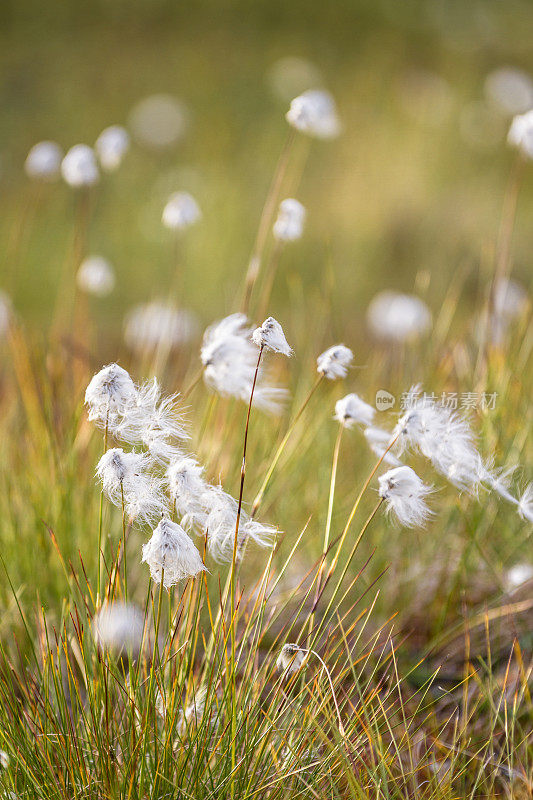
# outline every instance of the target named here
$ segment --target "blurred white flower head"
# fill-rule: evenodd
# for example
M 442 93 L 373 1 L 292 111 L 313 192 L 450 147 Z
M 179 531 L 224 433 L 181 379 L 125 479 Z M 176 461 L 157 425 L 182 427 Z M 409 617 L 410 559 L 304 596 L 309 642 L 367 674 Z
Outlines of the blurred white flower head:
M 169 148 L 177 143 L 184 135 L 188 126 L 188 111 L 181 101 L 171 95 L 163 94 L 154 94 L 140 101 L 131 111 L 129 119 L 129 124 L 135 138 L 140 144 L 156 150 Z
M 138 655 L 142 646 L 144 626 L 144 616 L 142 610 L 134 604 L 116 601 L 104 604 L 93 617 L 92 630 L 96 645 L 102 650 L 106 650 L 116 657 L 123 655 L 130 655 L 134 660 Z
M 9 296 L 0 289 L 0 338 L 4 337 L 8 332 L 12 318 L 12 305 Z
M 533 109 L 523 114 L 515 116 L 512 121 L 509 130 L 507 140 L 510 145 L 520 150 L 523 155 L 529 159 L 533 159 Z
M 198 332 L 198 322 L 193 312 L 186 309 L 178 309 L 168 302 L 156 300 L 149 303 L 137 306 L 130 310 L 126 316 L 124 324 L 124 337 L 129 348 L 136 352 L 151 351 L 161 346 L 175 349 L 190 341 Z
M 90 187 L 98 182 L 99 178 L 99 172 L 95 154 L 92 148 L 84 144 L 76 144 L 66 154 L 61 164 L 61 173 L 66 183 L 74 188 Z
M 516 589 L 533 578 L 533 565 L 528 563 L 519 563 L 514 565 L 506 572 L 505 579 L 505 584 L 508 591 Z
M 163 518 L 153 532 L 151 539 L 142 547 L 142 561 L 148 564 L 151 576 L 155 583 L 163 583 L 167 589 L 184 579 L 194 577 L 205 570 L 200 554 L 192 541 L 182 527 L 166 518 Z
M 114 362 L 101 369 L 91 380 L 86 390 L 85 401 L 89 411 L 89 420 L 105 425 L 109 421 L 110 415 L 123 413 L 129 403 L 135 402 L 137 395 L 136 387 L 128 372 Z
M 431 313 L 425 303 L 419 298 L 415 296 L 388 291 L 383 291 L 374 297 L 367 310 L 367 321 L 371 331 L 377 338 L 402 342 L 413 340 L 430 331 L 432 320 Z
M 530 483 L 521 495 L 518 506 L 518 512 L 521 518 L 533 523 L 533 483 Z
M 257 362 L 257 351 L 251 339 L 252 330 L 248 327 L 246 315 L 235 313 L 213 324 L 205 331 L 201 351 L 201 360 L 204 367 L 204 380 L 208 386 L 223 396 L 234 396 L 246 403 L 249 403 Z M 283 402 L 287 396 L 287 391 L 280 387 L 266 385 L 262 368 L 259 373 L 253 398 L 254 406 L 268 413 L 279 414 Z
M 123 126 L 117 125 L 112 125 L 103 130 L 96 141 L 95 146 L 95 150 L 102 167 L 106 172 L 112 172 L 118 169 L 122 162 L 130 146 L 130 138 L 128 132 Z
M 431 487 L 425 485 L 413 469 L 407 466 L 401 466 L 392 469 L 379 477 L 379 495 L 385 501 L 388 511 L 392 512 L 403 526 L 410 527 L 422 526 L 432 514 L 425 501 L 427 495 L 432 491 Z
M 267 73 L 267 80 L 274 94 L 283 101 L 288 102 L 297 95 L 322 83 L 322 76 L 318 67 L 311 62 L 300 57 L 288 56 L 279 59 L 272 64 Z
M 51 141 L 41 141 L 33 146 L 30 150 L 27 156 L 24 167 L 27 175 L 31 178 L 46 181 L 54 181 L 58 179 L 60 175 L 61 163 L 63 156 L 62 148 L 55 142 Z
M 177 192 L 172 194 L 165 206 L 163 211 L 162 218 L 163 225 L 167 228 L 173 230 L 184 230 L 193 225 L 200 220 L 202 216 L 201 211 L 195 199 L 187 192 Z
M 302 236 L 306 215 L 306 209 L 298 200 L 291 198 L 287 198 L 280 203 L 278 215 L 273 227 L 273 235 L 279 241 L 285 241 L 285 242 L 298 240 Z
M 317 359 L 317 372 L 330 380 L 334 380 L 345 377 L 353 359 L 353 352 L 343 344 L 339 344 L 331 347 L 322 353 Z
M 336 402 L 334 418 L 342 425 L 347 428 L 351 428 L 354 424 L 359 423 L 365 426 L 371 426 L 376 412 L 374 408 L 365 402 L 356 393 L 351 393 Z
M 292 355 L 293 351 L 287 341 L 281 325 L 272 317 L 268 317 L 261 326 L 256 329 L 252 335 L 253 342 L 259 347 L 263 347 L 274 352 L 282 354 L 288 357 Z
M 290 643 L 286 643 L 281 650 L 276 663 L 279 671 L 290 675 L 296 673 L 302 668 L 306 661 L 308 656 L 308 653 L 297 645 Z
M 107 295 L 112 292 L 115 284 L 115 278 L 112 266 L 106 259 L 100 256 L 90 256 L 81 263 L 76 278 L 78 286 L 81 290 L 87 293 L 102 297 Z
M 533 82 L 530 76 L 523 71 L 512 67 L 502 67 L 490 72 L 486 78 L 484 87 L 487 98 L 504 114 L 522 114 L 533 107 Z
M 337 137 L 341 131 L 341 126 L 333 96 L 327 90 L 313 89 L 306 91 L 292 100 L 286 118 L 289 124 L 299 131 L 310 136 L 323 139 L 329 139 Z

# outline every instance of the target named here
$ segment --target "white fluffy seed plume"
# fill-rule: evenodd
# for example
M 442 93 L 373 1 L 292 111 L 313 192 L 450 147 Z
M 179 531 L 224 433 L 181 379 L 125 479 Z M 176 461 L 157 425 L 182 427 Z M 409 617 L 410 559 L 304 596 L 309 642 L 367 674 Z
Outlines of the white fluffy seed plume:
M 335 100 L 328 91 L 315 89 L 306 91 L 292 100 L 286 116 L 287 122 L 293 127 L 304 134 L 321 139 L 330 139 L 335 138 L 341 133 L 341 126 L 336 107 Z
M 161 481 L 150 472 L 151 462 L 150 458 L 146 453 L 126 452 L 120 448 L 112 448 L 102 456 L 97 466 L 96 474 L 102 483 L 102 487 L 105 495 L 115 506 L 121 508 L 124 500 L 124 509 L 128 517 L 140 524 L 155 522 L 161 515 L 167 511 L 167 502 L 162 490 Z
M 188 192 L 178 192 L 171 195 L 164 208 L 162 216 L 162 222 L 165 227 L 171 230 L 180 231 L 187 229 L 199 221 L 202 215 L 199 207 L 195 199 Z
M 154 531 L 151 538 L 142 548 L 142 561 L 148 564 L 151 576 L 155 583 L 161 583 L 162 576 L 164 586 L 168 589 L 180 581 L 187 578 L 193 578 L 205 569 L 200 554 L 191 539 L 180 525 L 164 518 L 160 522 Z
M 290 643 L 286 643 L 281 650 L 276 663 L 278 670 L 289 675 L 296 673 L 302 668 L 307 659 L 308 654 L 307 651 L 301 649 L 298 645 Z
M 433 491 L 431 487 L 427 486 L 409 466 L 403 466 L 392 469 L 378 478 L 380 497 L 384 500 L 388 511 L 394 514 L 400 524 L 409 528 L 423 526 L 432 513 L 426 503 L 426 496 Z
M 116 363 L 110 363 L 93 376 L 86 390 L 85 399 L 89 414 L 89 420 L 95 422 L 101 426 L 109 425 L 118 415 L 122 415 L 128 406 L 136 400 L 137 392 L 135 385 L 128 372 Z
M 343 398 L 336 402 L 334 418 L 343 426 L 347 428 L 352 428 L 354 424 L 359 423 L 365 426 L 371 426 L 376 412 L 374 408 L 365 402 L 356 393 L 350 393 Z
M 85 188 L 90 187 L 97 183 L 99 179 L 99 172 L 95 154 L 92 148 L 84 144 L 76 144 L 66 154 L 61 164 L 61 173 L 66 183 L 74 188 Z
M 306 215 L 306 209 L 299 201 L 293 198 L 287 198 L 282 200 L 279 207 L 278 214 L 273 226 L 273 237 L 279 241 L 286 242 L 296 241 L 302 237 Z
M 373 298 L 367 310 L 367 321 L 370 329 L 376 338 L 386 340 L 400 342 L 407 342 L 422 336 L 430 330 L 432 320 L 431 313 L 425 303 L 416 296 L 386 291 L 380 293 Z
M 119 125 L 112 125 L 103 130 L 96 141 L 95 146 L 95 150 L 103 170 L 107 172 L 114 172 L 119 168 L 130 147 L 130 137 L 125 128 Z
M 517 115 L 513 118 L 508 134 L 507 140 L 510 145 L 518 149 L 527 159 L 533 159 L 533 110 L 530 110 L 523 114 Z
M 205 332 L 201 349 L 201 359 L 204 369 L 204 381 L 212 389 L 223 396 L 233 396 L 248 404 L 250 399 L 257 362 L 257 351 L 251 339 L 252 329 L 248 327 L 246 315 L 235 313 L 210 326 Z M 263 369 L 260 368 L 253 398 L 253 405 L 266 413 L 279 414 L 288 394 L 285 389 L 267 383 Z
M 24 168 L 27 175 L 32 179 L 49 182 L 57 180 L 60 176 L 61 163 L 63 156 L 62 148 L 55 142 L 51 141 L 41 141 L 33 146 L 30 150 L 25 161 Z
M 346 377 L 348 369 L 353 361 L 353 353 L 349 348 L 342 344 L 338 344 L 331 347 L 322 353 L 317 359 L 317 372 L 330 380 L 334 380 Z
M 110 263 L 104 257 L 95 255 L 84 259 L 79 268 L 76 277 L 76 281 L 79 288 L 86 293 L 94 295 L 98 297 L 103 297 L 111 293 L 115 284 L 115 278 L 113 269 Z
M 271 351 L 290 357 L 293 352 L 287 341 L 281 324 L 272 317 L 268 317 L 252 334 L 252 341 L 259 347 L 263 347 Z
M 146 304 L 142 304 L 131 309 L 126 316 L 124 324 L 124 336 L 126 343 L 131 350 L 140 353 L 147 351 L 152 351 L 160 347 L 164 347 L 170 350 L 176 349 L 189 342 L 198 333 L 198 324 L 196 316 L 190 311 L 186 309 L 179 309 L 168 302 L 156 300 Z
M 145 620 L 142 610 L 137 605 L 117 601 L 104 604 L 95 615 L 92 622 L 92 631 L 95 642 L 98 648 L 111 653 L 115 658 L 123 655 L 130 656 L 134 659 L 138 656 L 142 645 Z

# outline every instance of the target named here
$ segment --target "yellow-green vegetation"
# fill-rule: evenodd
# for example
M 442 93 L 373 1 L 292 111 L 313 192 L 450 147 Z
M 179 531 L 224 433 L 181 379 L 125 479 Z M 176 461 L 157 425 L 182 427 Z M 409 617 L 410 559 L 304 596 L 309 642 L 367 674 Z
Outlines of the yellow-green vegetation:
M 532 620 L 531 375 L 532 331 L 527 287 L 531 269 L 532 154 L 505 144 L 512 114 L 494 88 L 496 69 L 514 68 L 502 92 L 509 104 L 519 67 L 526 90 L 533 22 L 526 3 L 341 2 L 331 4 L 203 2 L 188 10 L 162 2 L 110 3 L 67 11 L 61 20 L 28 2 L 6 14 L 0 59 L 6 121 L 1 146 L 0 240 L 4 243 L 0 307 L 0 797 L 25 799 L 161 798 L 527 798 L 533 794 Z M 32 180 L 23 172 L 28 149 L 41 140 L 93 145 L 103 127 L 125 124 L 133 140 L 120 166 L 89 188 Z M 166 148 L 147 147 L 136 135 L 130 109 L 146 96 L 165 93 L 186 107 L 183 137 Z M 314 81 L 333 93 L 341 132 L 323 141 L 290 127 L 284 117 L 292 97 Z M 141 522 L 148 498 L 102 468 L 101 456 L 112 447 L 144 454 L 131 480 L 147 469 L 150 519 Z M 296 197 L 307 209 L 302 237 L 282 242 L 271 233 L 281 199 Z M 202 213 L 186 230 L 168 230 L 160 218 L 174 192 L 190 192 Z M 101 255 L 111 263 L 115 286 L 97 297 L 77 275 L 89 255 Z M 115 361 L 131 375 L 131 397 L 117 399 L 115 386 L 84 395 L 93 375 Z M 221 336 L 225 357 L 201 336 L 206 327 L 236 312 L 247 312 L 236 343 Z M 187 549 L 161 558 L 144 549 L 162 516 Z M 317 356 L 341 341 L 354 352 L 345 376 L 317 373 Z M 379 291 L 415 294 L 424 304 L 388 317 L 388 300 L 369 318 L 368 305 Z M 179 491 L 160 482 L 169 466 L 184 458 L 194 458 L 200 473 Z M 378 480 L 399 462 L 412 467 L 430 493 L 408 473 L 408 491 Z M 414 425 L 406 393 L 417 383 L 430 399 Z M 265 386 L 288 389 L 278 414 L 264 413 Z M 281 324 L 293 356 L 272 326 L 250 341 L 250 332 L 270 314 Z M 133 305 L 160 301 L 143 329 L 130 317 Z M 345 417 L 336 402 L 353 392 L 367 404 Z M 370 427 L 382 432 L 381 449 L 373 453 Z M 226 515 L 220 524 L 212 505 L 221 499 L 221 488 Z M 186 575 L 166 589 L 172 567 Z M 234 389 L 247 358 L 245 389 Z M 162 394 L 149 394 L 155 376 Z M 408 320 L 412 335 L 398 333 Z

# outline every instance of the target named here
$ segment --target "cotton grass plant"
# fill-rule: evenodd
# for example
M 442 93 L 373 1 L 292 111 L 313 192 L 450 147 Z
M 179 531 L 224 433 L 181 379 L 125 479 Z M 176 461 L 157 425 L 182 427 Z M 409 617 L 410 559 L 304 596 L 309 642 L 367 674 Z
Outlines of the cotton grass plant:
M 434 316 L 420 297 L 387 293 L 371 305 L 367 319 L 379 342 L 362 371 L 356 340 L 340 344 L 316 321 L 330 316 L 329 308 L 306 303 L 278 319 L 266 314 L 279 263 L 268 246 L 292 247 L 305 232 L 303 206 L 293 199 L 278 203 L 291 174 L 291 155 L 298 135 L 334 140 L 342 128 L 332 96 L 314 89 L 294 99 L 286 116 L 290 129 L 261 217 L 250 264 L 233 296 L 244 298 L 209 322 L 201 343 L 192 324 L 184 335 L 173 306 L 152 304 L 127 324 L 131 361 L 118 352 L 111 363 L 94 348 L 80 349 L 74 328 L 43 346 L 9 312 L 2 330 L 12 371 L 2 403 L 4 476 L 0 664 L 0 789 L 7 798 L 282 798 L 287 797 L 380 798 L 525 797 L 531 795 L 531 574 L 528 570 L 533 495 L 527 475 L 528 386 L 513 379 L 531 364 L 531 334 L 524 311 L 509 315 L 495 338 L 450 330 L 457 299 L 451 291 Z M 99 169 L 92 149 L 78 144 L 62 160 L 61 172 L 71 189 L 98 191 Z M 201 220 L 198 206 L 189 193 L 179 192 L 164 206 L 162 223 L 177 235 Z M 499 406 L 463 412 L 422 393 L 422 385 L 443 392 L 494 391 Z M 129 146 L 128 132 L 112 126 L 97 139 L 96 152 L 111 181 Z M 43 142 L 27 156 L 26 169 L 31 178 L 51 179 L 59 169 L 60 151 Z M 385 385 L 404 399 L 404 408 L 382 411 L 373 404 L 377 389 Z M 503 302 L 492 291 L 476 314 L 489 328 Z M 506 228 L 496 257 L 495 280 L 509 279 Z M 82 252 L 67 279 L 74 287 Z M 183 350 L 177 371 L 170 354 Z

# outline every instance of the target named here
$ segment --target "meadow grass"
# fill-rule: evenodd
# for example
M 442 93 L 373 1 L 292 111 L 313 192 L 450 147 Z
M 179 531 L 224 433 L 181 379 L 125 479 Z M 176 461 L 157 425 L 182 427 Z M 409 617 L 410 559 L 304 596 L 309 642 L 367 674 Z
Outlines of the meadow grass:
M 235 250 L 236 267 L 213 266 L 213 244 L 233 214 L 246 214 L 234 199 L 208 235 L 176 248 L 170 236 L 156 243 L 160 268 L 140 277 L 141 287 L 157 283 L 157 295 L 171 295 L 177 272 L 181 280 L 180 304 L 191 305 L 205 324 L 239 309 L 245 297 L 250 318 L 258 323 L 273 307 L 296 354 L 289 360 L 262 352 L 272 379 L 291 389 L 281 416 L 269 416 L 241 399 L 218 396 L 200 378 L 199 333 L 185 346 L 132 353 L 119 344 L 117 302 L 88 300 L 75 286 L 74 273 L 98 231 L 118 227 L 113 211 L 123 196 L 141 197 L 145 180 L 168 167 L 134 149 L 120 171 L 86 194 L 68 193 L 64 186 L 23 187 L 17 201 L 28 213 L 8 223 L 15 310 L 2 345 L 1 492 L 0 748 L 3 752 L 0 790 L 6 798 L 339 798 L 425 798 L 530 797 L 532 792 L 531 579 L 512 583 L 509 569 L 531 562 L 531 525 L 494 491 L 462 492 L 445 480 L 419 452 L 404 457 L 434 492 L 429 501 L 434 514 L 423 529 L 401 528 L 379 502 L 377 477 L 387 468 L 368 448 L 361 427 L 343 428 L 333 419 L 336 401 L 353 390 L 371 404 L 383 388 L 398 398 L 394 409 L 377 412 L 376 423 L 391 432 L 397 420 L 400 396 L 418 382 L 429 392 L 494 394 L 494 408 L 475 403 L 469 416 L 481 454 L 503 468 L 520 467 L 511 489 L 516 496 L 527 481 L 531 450 L 531 326 L 528 307 L 494 343 L 479 333 L 490 309 L 492 275 L 510 270 L 511 234 L 502 180 L 498 205 L 504 208 L 501 232 L 487 237 L 487 258 L 478 268 L 458 258 L 447 276 L 435 275 L 439 257 L 431 254 L 432 270 L 418 269 L 413 286 L 433 307 L 432 333 L 409 343 L 381 344 L 361 334 L 362 322 L 350 318 L 345 297 L 346 269 L 337 270 L 331 210 L 315 229 L 321 203 L 315 192 L 331 162 L 316 155 L 340 146 L 334 184 L 342 185 L 342 145 L 295 140 L 280 173 L 275 166 L 286 132 L 279 136 L 264 174 L 274 175 L 275 198 L 267 197 L 265 231 L 254 236 L 265 198 L 254 204 L 255 216 Z M 166 393 L 180 392 L 190 437 L 186 450 L 197 455 L 208 479 L 241 500 L 243 511 L 279 529 L 272 550 L 249 544 L 238 559 L 236 536 L 230 561 L 219 565 L 209 554 L 209 530 L 195 540 L 208 570 L 167 590 L 150 579 L 140 553 L 151 526 L 137 525 L 103 496 L 94 472 L 104 449 L 119 442 L 95 429 L 84 406 L 85 390 L 93 374 L 111 360 L 118 360 L 138 383 L 156 374 Z M 315 248 L 324 224 L 326 265 L 309 277 L 303 255 L 277 249 L 270 232 L 277 201 L 302 185 L 312 197 L 306 257 Z M 18 314 L 37 247 L 48 241 L 60 268 L 45 267 L 56 275 L 44 294 L 43 311 Z M 140 611 L 141 641 L 121 633 L 111 643 L 98 634 L 99 614 L 127 598 Z M 330 381 L 316 376 L 316 357 L 340 339 L 355 351 L 355 363 L 344 380 Z M 248 257 L 260 249 L 263 263 L 251 292 Z M 128 229 L 128 253 L 144 239 L 133 226 Z M 522 243 L 520 199 L 511 220 Z M 141 290 L 122 275 L 126 299 Z M 45 334 L 34 322 L 44 313 L 50 318 Z M 202 207 L 208 221 L 215 208 Z M 133 633 L 138 621 L 125 617 Z

